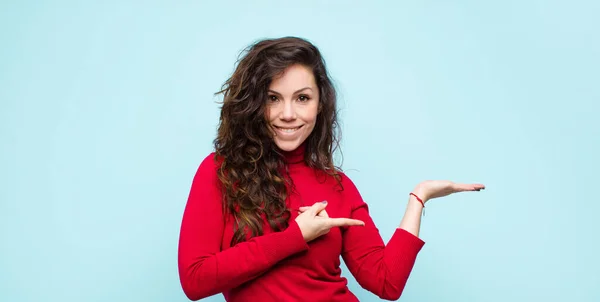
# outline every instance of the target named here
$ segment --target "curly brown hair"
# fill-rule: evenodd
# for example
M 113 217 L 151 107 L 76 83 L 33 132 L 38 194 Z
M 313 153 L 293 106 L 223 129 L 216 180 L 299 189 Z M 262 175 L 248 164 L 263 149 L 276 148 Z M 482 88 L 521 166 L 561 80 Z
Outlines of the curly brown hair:
M 267 39 L 255 42 L 242 51 L 233 74 L 216 94 L 223 94 L 218 133 L 214 141 L 216 155 L 222 160 L 217 174 L 223 189 L 223 204 L 225 213 L 232 213 L 235 219 L 235 232 L 231 242 L 231 246 L 255 236 L 263 235 L 263 216 L 275 232 L 287 229 L 291 211 L 286 207 L 287 185 L 292 184 L 284 161 L 284 155 L 275 144 L 265 116 L 268 88 L 273 78 L 283 73 L 286 68 L 297 63 L 312 69 L 320 97 L 320 108 L 314 129 L 305 142 L 304 162 L 310 167 L 334 177 L 340 184 L 340 178 L 333 161 L 333 154 L 338 147 L 340 134 L 336 109 L 336 92 L 326 69 L 324 60 L 319 50 L 307 40 L 296 37 L 285 37 L 276 39 Z

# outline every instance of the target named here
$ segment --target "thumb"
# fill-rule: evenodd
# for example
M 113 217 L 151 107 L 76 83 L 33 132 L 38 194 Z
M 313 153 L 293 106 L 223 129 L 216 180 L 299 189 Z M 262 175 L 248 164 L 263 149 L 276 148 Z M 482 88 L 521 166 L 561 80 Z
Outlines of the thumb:
M 310 207 L 308 211 L 313 215 L 315 216 L 327 206 L 327 201 L 321 201 L 323 202 L 318 202 L 314 204 Z

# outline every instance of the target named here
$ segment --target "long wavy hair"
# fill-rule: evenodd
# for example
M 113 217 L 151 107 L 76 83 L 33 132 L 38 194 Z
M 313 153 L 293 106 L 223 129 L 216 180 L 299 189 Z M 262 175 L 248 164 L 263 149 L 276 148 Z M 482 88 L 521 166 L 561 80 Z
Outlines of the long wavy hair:
M 285 203 L 289 193 L 286 185 L 292 184 L 284 162 L 284 154 L 275 144 L 265 114 L 268 89 L 273 78 L 282 74 L 287 67 L 296 64 L 301 64 L 312 69 L 319 92 L 320 109 L 314 129 L 305 142 L 305 151 L 304 160 L 307 165 L 334 177 L 340 184 L 340 178 L 333 161 L 333 155 L 339 144 L 339 128 L 336 109 L 336 92 L 328 75 L 323 57 L 318 49 L 307 40 L 295 37 L 285 37 L 258 41 L 244 49 L 237 61 L 235 71 L 216 94 L 223 94 L 218 133 L 214 143 L 216 154 L 221 160 L 218 176 L 223 189 L 223 205 L 225 213 L 233 213 L 235 230 L 231 246 L 255 236 L 264 235 L 263 222 L 265 217 L 272 229 L 277 232 L 287 229 L 290 212 Z

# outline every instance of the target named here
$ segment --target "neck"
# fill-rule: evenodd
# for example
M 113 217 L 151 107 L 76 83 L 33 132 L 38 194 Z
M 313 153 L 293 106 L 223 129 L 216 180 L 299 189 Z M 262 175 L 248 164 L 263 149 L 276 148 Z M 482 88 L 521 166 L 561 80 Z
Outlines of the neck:
M 296 164 L 303 163 L 304 161 L 304 156 L 306 147 L 305 143 L 302 143 L 302 144 L 295 149 L 296 150 L 288 151 L 283 151 L 282 153 L 284 156 L 285 162 L 288 164 Z

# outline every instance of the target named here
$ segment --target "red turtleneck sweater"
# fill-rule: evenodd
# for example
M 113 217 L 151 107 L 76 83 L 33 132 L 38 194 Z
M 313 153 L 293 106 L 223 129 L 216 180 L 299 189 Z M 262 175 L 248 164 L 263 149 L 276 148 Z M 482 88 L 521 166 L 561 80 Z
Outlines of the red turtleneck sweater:
M 285 156 L 295 188 L 290 188 L 287 202 L 290 209 L 297 209 L 301 206 L 309 206 L 319 201 L 328 200 L 326 209 L 330 217 L 347 217 L 365 221 L 365 226 L 334 228 L 327 234 L 306 244 L 295 220 L 298 214 L 296 210 L 292 210 L 288 228 L 280 232 L 272 232 L 266 222 L 264 226 L 265 234 L 230 247 L 229 243 L 233 235 L 233 218 L 223 213 L 214 152 L 204 159 L 195 175 L 183 217 L 180 236 L 178 257 L 180 280 L 184 291 L 189 299 L 196 300 L 220 293 L 229 301 L 359 301 L 348 289 L 346 279 L 341 277 L 340 254 L 351 273 L 361 286 L 383 299 L 396 301 L 401 295 L 418 254 L 425 242 L 399 227 L 386 246 L 369 214 L 367 205 L 350 179 L 342 173 L 342 191 L 333 178 L 318 174 L 303 163 L 304 145 Z

